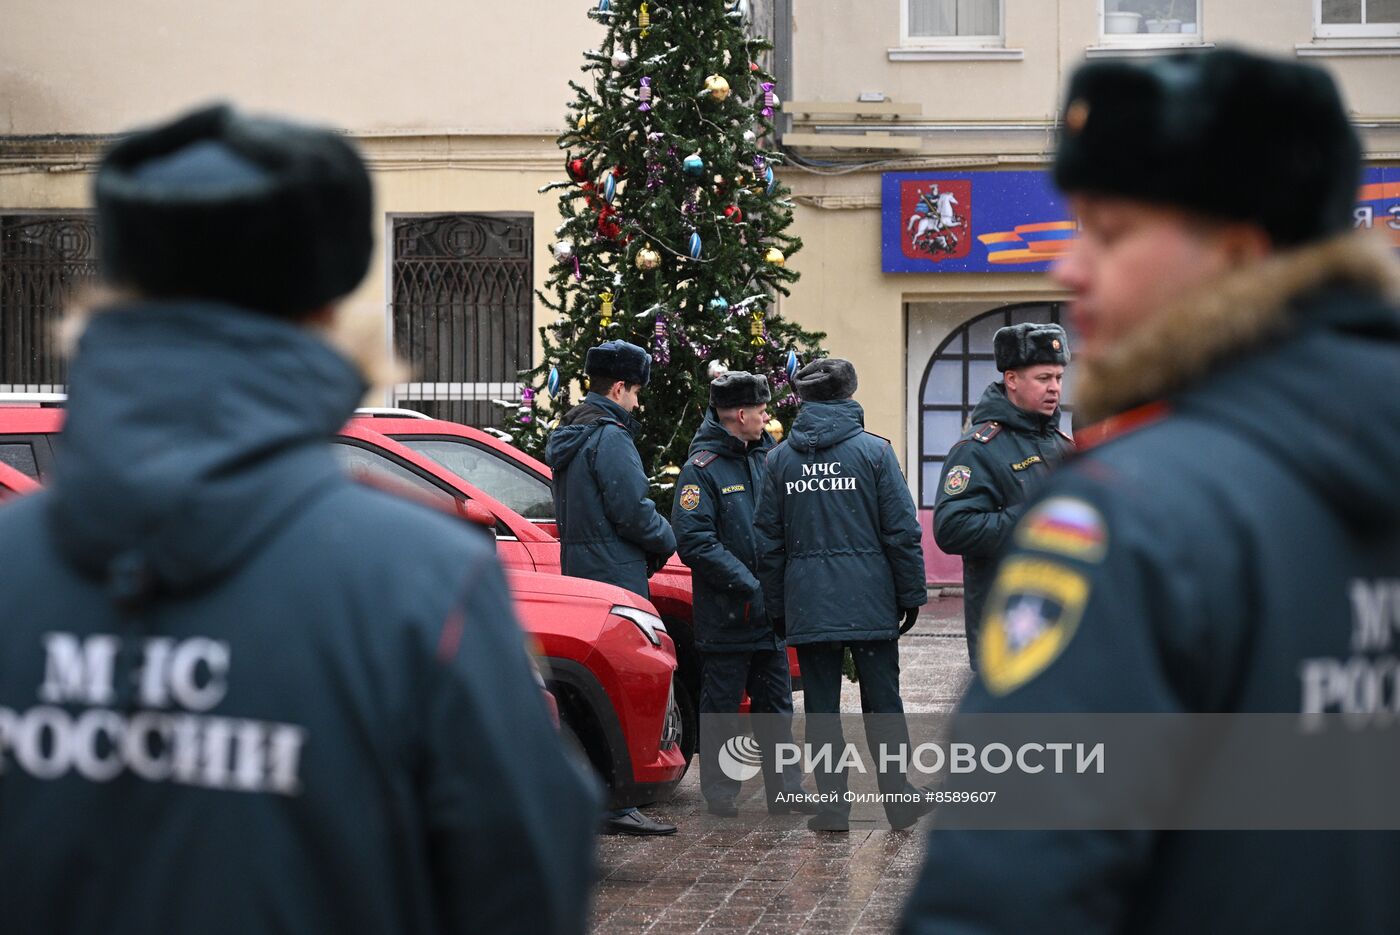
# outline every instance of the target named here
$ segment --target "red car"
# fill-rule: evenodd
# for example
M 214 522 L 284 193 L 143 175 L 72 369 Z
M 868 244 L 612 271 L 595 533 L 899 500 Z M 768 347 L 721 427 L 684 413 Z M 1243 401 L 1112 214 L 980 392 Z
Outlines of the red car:
M 360 409 L 355 420 L 442 465 L 557 539 L 552 492 L 552 470 L 544 463 L 487 431 L 447 421 L 432 419 L 407 409 Z M 689 692 L 687 726 L 698 708 L 699 660 L 694 645 L 691 570 L 674 555 L 650 582 L 651 598 L 676 641 L 681 677 Z M 794 691 L 801 690 L 800 670 L 794 649 L 788 649 Z M 551 570 L 558 571 L 557 551 Z M 687 759 L 694 750 L 687 743 Z
M 38 483 L 25 474 L 0 461 L 0 502 L 10 498 L 31 492 L 39 488 Z
M 409 471 L 372 448 L 398 447 L 395 442 L 350 428 L 335 449 L 353 472 L 413 485 L 419 495 L 452 512 L 496 528 L 500 552 L 522 626 L 536 643 L 549 688 L 557 700 L 564 731 L 579 743 L 610 788 L 611 808 L 644 804 L 668 797 L 683 776 L 687 761 L 680 748 L 682 726 L 675 682 L 676 656 L 674 644 L 651 604 L 624 589 L 556 574 L 540 574 L 501 531 L 500 516 L 509 512 L 476 492 L 454 493 L 464 483 L 425 459 Z M 0 460 L 8 473 L 0 473 L 0 485 L 31 490 L 51 473 L 63 416 L 58 397 L 37 406 L 0 398 Z M 436 470 L 449 480 L 433 477 Z

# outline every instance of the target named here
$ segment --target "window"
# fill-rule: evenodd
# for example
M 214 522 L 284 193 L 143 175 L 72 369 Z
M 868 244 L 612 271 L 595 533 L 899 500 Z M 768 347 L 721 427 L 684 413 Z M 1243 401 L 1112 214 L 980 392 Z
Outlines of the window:
M 0 392 L 55 392 L 64 390 L 67 367 L 57 345 L 57 323 L 74 291 L 96 279 L 95 224 L 90 216 L 79 214 L 0 215 Z
M 1002 35 L 1002 0 L 905 0 L 904 7 L 905 26 L 904 41 L 914 44 L 932 44 L 973 40 L 985 43 L 991 41 L 1000 42 Z
M 457 497 L 406 467 L 381 454 L 351 443 L 340 441 L 331 446 L 341 465 L 352 478 L 369 482 L 386 481 L 396 485 L 407 485 L 438 502 L 446 511 L 457 513 Z
M 36 480 L 40 478 L 33 445 L 28 443 L 0 443 L 0 463 L 10 467 Z
M 394 405 L 427 413 L 435 418 L 479 426 L 503 426 L 515 407 L 498 405 L 494 400 L 519 401 L 518 372 L 531 367 L 533 348 L 533 222 L 530 216 L 497 216 L 478 213 L 391 217 L 391 266 L 389 292 L 395 348 L 419 382 L 400 384 L 394 390 Z
M 1400 37 L 1400 0 L 1314 0 L 1316 35 L 1321 38 L 1351 38 Z
M 947 452 L 958 441 L 986 387 L 1002 378 L 994 363 L 993 336 L 997 330 L 1008 325 L 1029 322 L 1054 322 L 1066 326 L 1072 353 L 1076 336 L 1062 317 L 1063 306 L 1059 303 L 1032 303 L 1004 307 L 976 316 L 955 330 L 935 351 L 925 372 L 921 389 L 920 436 L 920 506 L 932 509 L 938 490 L 938 481 Z M 1074 367 L 1072 362 L 1065 372 L 1062 390 L 1062 399 L 1072 400 Z M 1060 427 L 1069 433 L 1071 406 L 1066 403 Z
M 440 464 L 471 483 L 476 488 L 529 520 L 553 520 L 554 512 L 551 486 L 522 467 L 459 438 L 395 436 L 397 441 Z
M 1100 0 L 1100 34 L 1106 43 L 1192 44 L 1201 42 L 1200 0 Z

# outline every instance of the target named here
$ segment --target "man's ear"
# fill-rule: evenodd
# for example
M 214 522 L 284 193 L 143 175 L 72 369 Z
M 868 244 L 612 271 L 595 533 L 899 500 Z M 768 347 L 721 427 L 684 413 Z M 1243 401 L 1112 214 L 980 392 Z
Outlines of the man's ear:
M 1274 251 L 1272 240 L 1268 233 L 1259 225 L 1250 223 L 1233 223 L 1224 226 L 1219 233 L 1220 243 L 1231 266 L 1236 268 L 1255 263 L 1271 255 Z

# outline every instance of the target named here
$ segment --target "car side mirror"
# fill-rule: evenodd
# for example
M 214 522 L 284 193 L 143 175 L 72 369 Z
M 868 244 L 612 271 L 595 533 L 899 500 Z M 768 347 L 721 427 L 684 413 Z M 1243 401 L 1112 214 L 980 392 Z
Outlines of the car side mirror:
M 497 524 L 497 518 L 491 511 L 474 500 L 468 499 L 459 502 L 458 510 L 460 515 L 469 522 L 483 527 L 494 532 Z

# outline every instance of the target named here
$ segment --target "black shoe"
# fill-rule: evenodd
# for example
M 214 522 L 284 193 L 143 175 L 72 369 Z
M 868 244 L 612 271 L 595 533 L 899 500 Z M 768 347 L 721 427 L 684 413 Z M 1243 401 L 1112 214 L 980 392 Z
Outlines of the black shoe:
M 930 795 L 931 787 L 917 787 L 917 791 L 922 794 L 923 798 L 919 803 L 903 807 L 899 811 L 899 821 L 891 815 L 889 819 L 893 830 L 905 830 L 914 826 L 925 815 L 934 809 L 934 798 Z
M 732 818 L 738 816 L 738 810 L 735 804 L 723 802 L 711 802 L 707 804 L 707 810 L 709 814 L 723 818 Z
M 830 813 L 820 812 L 810 817 L 807 823 L 809 830 L 829 832 L 849 832 L 849 826 L 847 817 Z
M 610 816 L 604 819 L 601 832 L 605 834 L 647 836 L 669 835 L 675 833 L 677 828 L 673 825 L 648 818 L 639 811 L 635 810 L 620 816 Z

